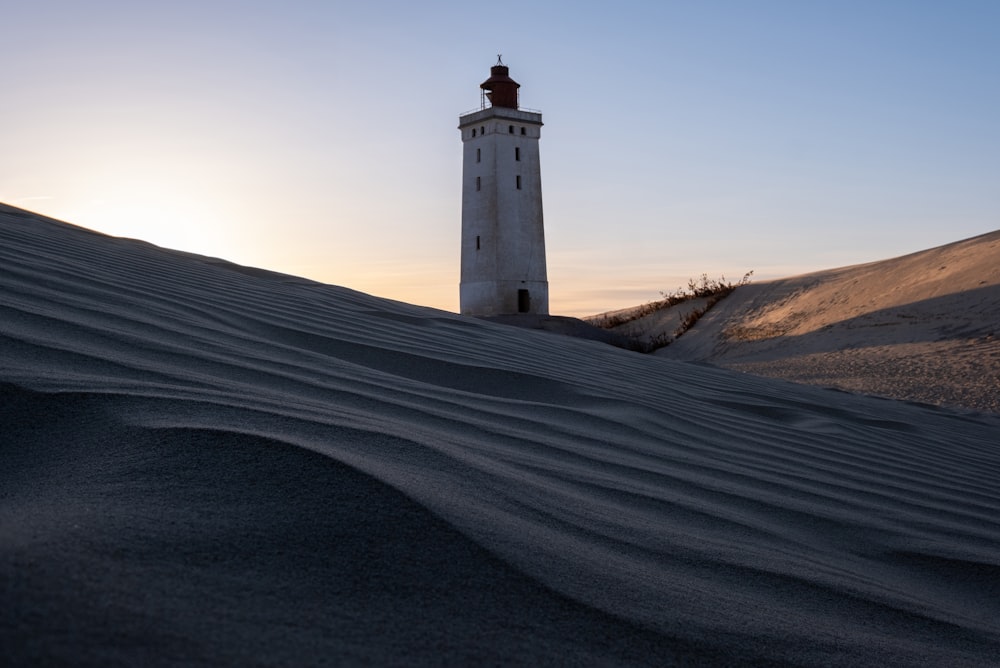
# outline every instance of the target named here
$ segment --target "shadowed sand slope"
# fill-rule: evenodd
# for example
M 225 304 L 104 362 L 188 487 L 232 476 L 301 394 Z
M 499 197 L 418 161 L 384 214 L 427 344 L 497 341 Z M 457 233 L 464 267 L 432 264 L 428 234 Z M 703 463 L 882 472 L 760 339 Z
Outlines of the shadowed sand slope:
M 631 353 L 601 344 L 489 323 L 90 232 L 10 208 L 0 208 L 0 588 L 0 640 L 10 664 L 483 664 L 682 665 L 739 663 L 983 665 L 1000 653 L 1000 488 L 1000 420 L 844 394 Z
M 895 259 L 741 287 L 707 314 L 686 335 L 658 354 L 667 358 L 704 361 L 740 371 L 900 399 L 1000 412 L 1000 231 Z

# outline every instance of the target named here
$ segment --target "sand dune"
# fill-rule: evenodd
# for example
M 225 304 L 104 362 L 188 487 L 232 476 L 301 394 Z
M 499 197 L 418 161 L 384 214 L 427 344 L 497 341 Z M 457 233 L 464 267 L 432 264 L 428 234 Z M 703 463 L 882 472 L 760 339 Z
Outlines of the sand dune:
M 723 300 L 678 341 L 658 354 L 675 359 L 705 361 L 731 369 L 858 392 L 941 405 L 959 406 L 1000 413 L 1000 231 L 968 240 L 890 260 L 745 286 Z
M 1000 655 L 1000 418 L 874 399 L 636 354 L 606 345 L 471 319 L 87 231 L 4 206 L 0 210 L 0 531 L 0 641 L 9 665 L 261 664 L 638 665 L 800 664 L 985 665 Z

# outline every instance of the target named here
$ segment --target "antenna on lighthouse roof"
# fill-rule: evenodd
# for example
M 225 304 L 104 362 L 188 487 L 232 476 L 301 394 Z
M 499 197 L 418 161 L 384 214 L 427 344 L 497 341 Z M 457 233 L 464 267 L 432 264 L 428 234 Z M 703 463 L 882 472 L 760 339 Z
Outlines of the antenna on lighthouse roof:
M 502 60 L 502 54 L 499 54 L 498 52 L 498 58 L 497 65 L 503 65 Z

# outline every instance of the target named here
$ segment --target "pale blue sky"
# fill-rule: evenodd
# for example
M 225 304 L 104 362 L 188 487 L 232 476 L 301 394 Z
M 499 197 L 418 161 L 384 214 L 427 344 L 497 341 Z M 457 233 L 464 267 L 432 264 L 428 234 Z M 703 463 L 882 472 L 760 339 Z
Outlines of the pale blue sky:
M 396 299 L 453 310 L 458 306 L 461 149 L 457 115 L 479 105 L 479 87 L 500 51 L 521 87 L 521 104 L 543 112 L 542 167 L 552 311 L 579 315 L 646 302 L 704 272 L 736 278 L 752 268 L 759 279 L 892 257 L 1000 228 L 1000 1 L 829 0 L 568 3 L 350 2 L 36 2 L 4 8 L 0 79 L 0 200 L 114 234 L 331 282 Z

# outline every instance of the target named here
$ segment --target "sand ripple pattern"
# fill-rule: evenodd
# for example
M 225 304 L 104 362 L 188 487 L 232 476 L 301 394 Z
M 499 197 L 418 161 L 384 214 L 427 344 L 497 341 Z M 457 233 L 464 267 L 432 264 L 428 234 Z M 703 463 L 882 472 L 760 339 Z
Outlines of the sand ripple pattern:
M 0 210 L 0 516 L 0 641 L 15 663 L 142 664 L 487 664 L 669 665 L 674 664 L 987 665 L 1000 656 L 1000 419 L 805 387 L 632 353 L 600 344 L 481 322 L 283 275 L 101 235 L 4 206 Z

